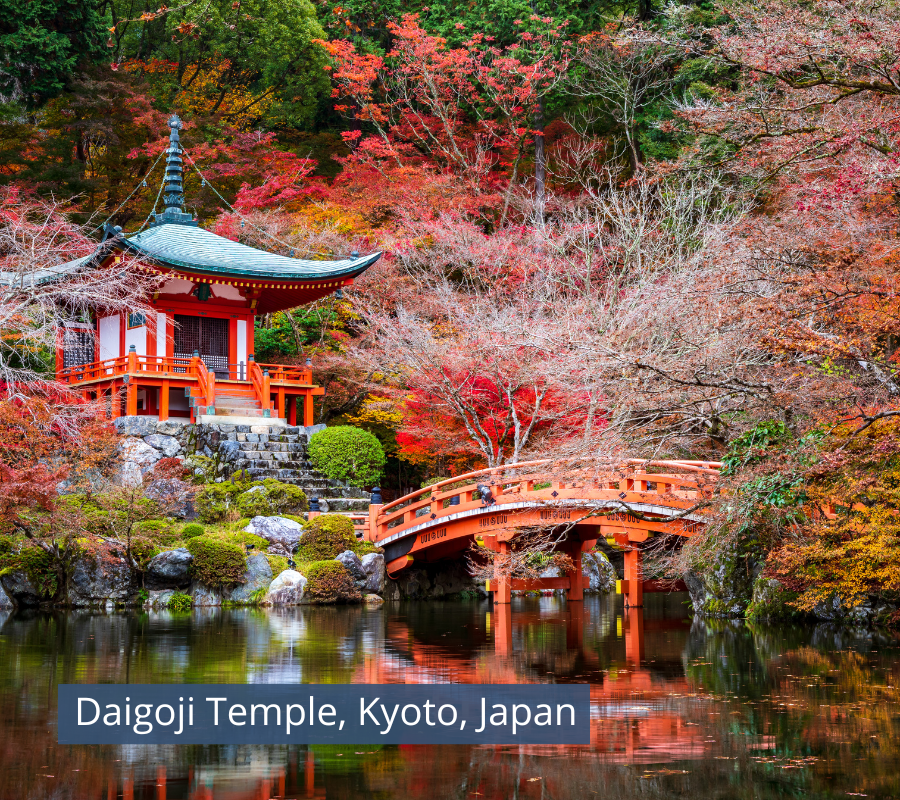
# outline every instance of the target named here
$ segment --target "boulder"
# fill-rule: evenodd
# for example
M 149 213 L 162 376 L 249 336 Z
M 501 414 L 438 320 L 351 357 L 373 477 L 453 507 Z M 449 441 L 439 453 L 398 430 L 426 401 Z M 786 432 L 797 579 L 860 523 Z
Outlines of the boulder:
M 146 436 L 156 433 L 158 424 L 157 420 L 149 416 L 126 416 L 117 418 L 112 422 L 118 434 L 125 436 Z
M 366 584 L 367 576 L 363 568 L 360 558 L 351 550 L 346 550 L 338 555 L 335 559 L 344 565 L 354 582 L 359 588 L 364 589 Z
M 366 581 L 364 591 L 371 593 L 382 595 L 384 594 L 387 578 L 384 555 L 380 553 L 369 553 L 362 557 L 361 562 L 362 569 L 366 577 Z M 444 576 L 438 575 L 439 578 Z
M 180 453 L 182 448 L 177 439 L 172 436 L 163 435 L 155 433 L 144 437 L 143 441 L 158 451 L 160 451 L 164 457 L 170 458 L 174 457 Z
M 159 553 L 148 563 L 145 575 L 145 587 L 154 590 L 171 589 L 187 587 L 190 583 L 190 568 L 194 558 L 185 547 Z
M 5 594 L 19 607 L 34 607 L 39 605 L 42 599 L 40 593 L 23 570 L 12 570 L 0 576 L 0 583 Z
M 222 597 L 220 592 L 197 582 L 192 585 L 191 594 L 193 607 L 199 607 L 222 606 Z
M 585 592 L 596 593 L 614 592 L 617 578 L 615 569 L 603 552 L 596 551 L 582 554 L 582 571 L 584 576 L 588 577 L 590 581 L 589 586 L 585 588 Z
M 167 608 L 170 600 L 177 590 L 172 589 L 166 589 L 162 590 L 149 590 L 148 595 L 148 599 L 143 606 L 154 610 L 161 610 Z
M 277 545 L 290 555 L 297 548 L 303 533 L 303 526 L 292 520 L 278 516 L 267 517 L 257 516 L 245 527 L 243 531 L 262 537 L 272 545 Z
M 114 548 L 108 546 L 104 546 L 81 556 L 75 563 L 70 575 L 67 590 L 69 606 L 77 607 L 104 606 L 108 604 L 129 604 L 134 602 L 139 588 L 133 572 L 123 554 Z
M 272 581 L 263 602 L 267 605 L 297 605 L 302 602 L 307 580 L 301 573 L 290 569 L 282 572 Z
M 226 599 L 235 603 L 249 603 L 252 594 L 260 589 L 267 589 L 272 582 L 273 574 L 267 558 L 261 554 L 247 557 L 247 569 L 243 577 L 244 582 L 231 589 L 226 595 Z
M 159 503 L 164 509 L 166 515 L 186 520 L 196 519 L 197 513 L 193 503 L 194 491 L 190 484 L 175 478 L 161 478 L 152 481 L 145 487 L 145 496 Z
M 0 586 L 0 612 L 9 611 L 13 610 L 16 606 L 12 599 L 7 594 L 4 589 Z
M 125 438 L 119 444 L 119 450 L 122 460 L 128 462 L 132 462 L 141 467 L 142 472 L 153 466 L 162 456 L 160 452 L 150 445 L 138 438 Z
M 361 566 L 365 576 L 365 581 L 364 590 L 370 594 L 383 595 L 384 593 L 386 573 L 384 556 L 379 553 L 370 553 L 361 558 Z
M 155 433 L 168 436 L 178 435 L 182 433 L 184 427 L 191 423 L 186 419 L 182 420 L 173 418 L 163 421 L 156 422 Z
M 384 603 L 383 598 L 377 594 L 370 593 L 365 595 L 364 602 L 369 605 L 379 605 Z

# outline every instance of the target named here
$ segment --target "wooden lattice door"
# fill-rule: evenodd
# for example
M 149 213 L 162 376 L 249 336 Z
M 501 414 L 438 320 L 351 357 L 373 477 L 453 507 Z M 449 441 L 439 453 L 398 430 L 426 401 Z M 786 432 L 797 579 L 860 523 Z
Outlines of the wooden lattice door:
M 95 356 L 95 334 L 93 329 L 85 325 L 77 327 L 73 325 L 65 327 L 63 335 L 63 368 L 75 367 L 92 363 Z
M 228 378 L 228 357 L 229 321 L 225 319 L 183 315 L 176 314 L 174 318 L 175 325 L 174 336 L 174 354 L 176 358 L 191 358 L 196 351 L 209 370 L 215 372 L 217 377 Z

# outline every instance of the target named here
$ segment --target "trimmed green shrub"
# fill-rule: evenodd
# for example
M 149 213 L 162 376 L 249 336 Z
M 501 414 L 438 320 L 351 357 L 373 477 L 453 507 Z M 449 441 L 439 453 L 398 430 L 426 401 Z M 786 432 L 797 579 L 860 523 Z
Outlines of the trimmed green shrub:
M 236 544 L 205 535 L 192 538 L 187 542 L 186 547 L 193 557 L 192 571 L 195 578 L 207 586 L 216 587 L 243 582 L 243 577 L 246 570 L 246 561 L 242 548 Z
M 313 467 L 331 479 L 343 481 L 357 487 L 371 486 L 377 482 L 381 475 L 385 464 L 385 455 L 382 445 L 374 435 L 362 429 L 351 426 L 335 426 L 317 432 L 309 440 L 309 454 Z
M 266 479 L 261 482 L 254 482 L 249 489 L 238 496 L 236 506 L 239 512 L 246 517 L 278 515 L 289 512 L 297 514 L 308 510 L 308 502 L 305 494 L 299 487 L 272 479 Z
M 177 613 L 190 611 L 192 604 L 192 597 L 187 594 L 179 592 L 175 592 L 170 598 L 166 607 L 169 610 Z
M 334 558 L 341 553 L 347 550 L 356 550 L 357 540 L 354 532 L 352 520 L 348 517 L 340 514 L 325 514 L 313 518 L 307 525 L 301 538 L 298 550 L 295 554 L 295 561 L 315 561 Z
M 189 523 L 182 528 L 181 535 L 184 540 L 204 535 L 205 531 L 205 527 L 197 523 Z
M 306 598 L 313 603 L 328 603 L 357 602 L 361 600 L 361 594 L 348 571 L 340 562 L 332 560 L 324 560 L 312 563 L 306 573 L 307 583 L 305 593 Z

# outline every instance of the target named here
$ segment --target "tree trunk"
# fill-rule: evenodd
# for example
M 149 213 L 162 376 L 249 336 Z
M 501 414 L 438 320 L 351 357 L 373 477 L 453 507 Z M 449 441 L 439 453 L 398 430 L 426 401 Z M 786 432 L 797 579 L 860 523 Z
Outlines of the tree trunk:
M 534 124 L 535 140 L 534 144 L 535 158 L 535 217 L 538 224 L 542 226 L 544 222 L 546 183 L 546 156 L 544 136 L 544 109 L 542 99 L 538 99 L 535 114 Z

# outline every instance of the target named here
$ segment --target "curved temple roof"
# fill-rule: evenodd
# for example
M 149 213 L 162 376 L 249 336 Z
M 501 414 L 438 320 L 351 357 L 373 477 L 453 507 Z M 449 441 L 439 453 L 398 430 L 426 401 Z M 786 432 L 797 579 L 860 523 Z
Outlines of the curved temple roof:
M 308 260 L 292 258 L 256 249 L 197 227 L 174 223 L 164 223 L 127 238 L 113 240 L 116 245 L 162 264 L 212 275 L 233 276 L 262 280 L 310 280 L 331 279 L 355 276 L 377 261 L 382 253 L 340 260 Z

